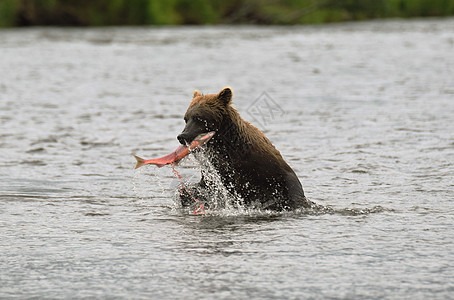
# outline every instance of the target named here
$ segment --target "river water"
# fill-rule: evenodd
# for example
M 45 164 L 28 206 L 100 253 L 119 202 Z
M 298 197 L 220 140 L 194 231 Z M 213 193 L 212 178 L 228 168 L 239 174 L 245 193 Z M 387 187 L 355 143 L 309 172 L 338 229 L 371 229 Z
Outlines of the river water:
M 291 299 L 453 299 L 454 288 L 454 19 L 373 22 L 305 27 L 167 27 L 74 29 L 44 28 L 1 30 L 0 40 L 0 298 Z M 178 147 L 176 137 L 184 127 L 183 115 L 195 89 L 215 94 L 228 84 L 235 92 L 235 105 L 243 117 L 263 130 L 298 174 L 308 198 L 325 208 L 319 210 L 278 213 L 229 209 L 199 215 L 180 209 L 175 199 L 176 180 L 171 168 L 148 166 L 134 171 L 134 154 L 149 158 L 163 156 Z M 189 156 L 177 169 L 188 183 L 197 180 L 197 162 Z

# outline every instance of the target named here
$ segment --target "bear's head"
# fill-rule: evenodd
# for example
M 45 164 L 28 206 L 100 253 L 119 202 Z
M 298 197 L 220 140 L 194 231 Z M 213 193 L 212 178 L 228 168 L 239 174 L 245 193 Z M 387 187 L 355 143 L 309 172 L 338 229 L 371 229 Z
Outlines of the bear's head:
M 226 87 L 217 94 L 202 95 L 198 90 L 194 90 L 193 98 L 184 117 L 186 124 L 184 129 L 180 135 L 177 138 L 180 143 L 184 145 L 191 143 L 198 135 L 212 131 L 218 132 L 226 118 L 228 118 L 231 113 L 233 108 L 230 106 L 233 98 L 233 92 L 230 87 Z

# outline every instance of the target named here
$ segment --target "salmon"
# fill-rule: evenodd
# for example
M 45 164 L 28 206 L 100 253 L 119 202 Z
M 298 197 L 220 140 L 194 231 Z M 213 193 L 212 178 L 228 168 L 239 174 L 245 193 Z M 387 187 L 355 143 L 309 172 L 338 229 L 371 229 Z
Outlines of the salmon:
M 176 150 L 169 154 L 160 158 L 154 159 L 144 159 L 139 157 L 135 155 L 134 156 L 137 161 L 135 168 L 136 169 L 144 165 L 149 164 L 153 164 L 160 168 L 168 164 L 176 164 L 182 159 L 188 155 L 191 151 L 199 147 L 209 141 L 214 135 L 216 131 L 210 131 L 212 132 L 205 133 L 198 136 L 191 142 L 189 146 L 180 145 Z

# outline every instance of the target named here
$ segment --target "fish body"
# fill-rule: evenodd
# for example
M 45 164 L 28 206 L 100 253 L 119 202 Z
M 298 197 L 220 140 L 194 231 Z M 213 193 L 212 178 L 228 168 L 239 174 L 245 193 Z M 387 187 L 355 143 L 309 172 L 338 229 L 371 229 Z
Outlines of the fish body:
M 134 155 L 137 161 L 135 168 L 136 169 L 144 165 L 149 164 L 153 164 L 160 168 L 168 164 L 176 164 L 182 159 L 188 155 L 191 151 L 199 147 L 209 141 L 214 135 L 216 131 L 212 131 L 207 133 L 200 135 L 193 140 L 188 146 L 180 145 L 176 150 L 169 154 L 160 158 L 152 159 L 144 159 Z

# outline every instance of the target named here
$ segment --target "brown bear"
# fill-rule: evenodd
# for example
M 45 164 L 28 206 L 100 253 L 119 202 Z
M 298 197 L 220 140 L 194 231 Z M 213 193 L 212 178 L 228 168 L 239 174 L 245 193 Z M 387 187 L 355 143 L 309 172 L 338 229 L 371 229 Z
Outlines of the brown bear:
M 190 204 L 192 199 L 199 199 L 209 206 L 215 182 L 207 180 L 208 172 L 216 172 L 222 184 L 229 193 L 240 200 L 241 204 L 248 207 L 281 211 L 304 207 L 310 207 L 314 204 L 305 198 L 302 186 L 296 174 L 283 158 L 280 153 L 260 130 L 241 118 L 238 112 L 232 105 L 233 93 L 231 87 L 226 87 L 217 94 L 202 95 L 198 90 L 194 91 L 193 98 L 184 117 L 186 124 L 184 129 L 177 138 L 181 144 L 186 145 L 190 143 L 200 134 L 212 131 L 216 132 L 213 138 L 204 146 L 205 152 L 204 159 L 208 160 L 209 169 L 206 164 L 202 163 L 202 178 L 195 188 L 180 187 L 180 198 L 184 206 Z

